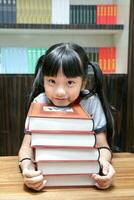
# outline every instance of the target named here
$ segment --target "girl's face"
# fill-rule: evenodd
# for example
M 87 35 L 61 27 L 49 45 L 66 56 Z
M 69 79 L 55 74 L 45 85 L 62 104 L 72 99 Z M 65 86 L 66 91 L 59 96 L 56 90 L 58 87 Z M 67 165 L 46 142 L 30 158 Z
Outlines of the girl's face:
M 81 77 L 69 78 L 68 78 L 63 74 L 62 69 L 60 69 L 56 77 L 50 76 L 44 76 L 44 83 L 45 93 L 48 98 L 54 105 L 59 106 L 67 106 L 72 103 L 77 99 L 79 95 L 81 90 L 84 89 L 83 84 L 82 78 Z

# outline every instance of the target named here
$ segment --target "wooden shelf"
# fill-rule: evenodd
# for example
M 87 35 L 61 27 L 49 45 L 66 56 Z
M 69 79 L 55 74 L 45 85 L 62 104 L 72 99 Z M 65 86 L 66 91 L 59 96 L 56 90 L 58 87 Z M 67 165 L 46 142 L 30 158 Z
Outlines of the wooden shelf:
M 116 34 L 116 33 L 121 31 L 124 29 L 124 25 L 120 24 L 114 25 L 90 25 L 86 24 L 80 25 L 68 24 L 62 25 L 64 24 L 0 24 L 0 33 L 28 33 L 32 34 L 37 33 L 43 33 L 41 34 L 48 33 L 53 34 L 58 33 L 71 34 L 75 33 L 76 34 L 81 34 L 85 33 L 90 34 L 96 33 L 94 34 Z

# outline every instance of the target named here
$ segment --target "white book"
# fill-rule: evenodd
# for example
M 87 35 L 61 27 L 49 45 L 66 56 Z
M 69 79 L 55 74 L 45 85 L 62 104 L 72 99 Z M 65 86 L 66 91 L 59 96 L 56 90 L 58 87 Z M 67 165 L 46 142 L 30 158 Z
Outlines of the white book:
M 37 162 L 37 169 L 40 170 L 45 175 L 68 174 L 84 174 L 99 173 L 100 171 L 100 165 L 99 161 L 75 161 L 63 162 L 65 161 L 54 162 L 48 161 L 50 162 L 41 161 L 43 162 Z
M 95 182 L 89 175 L 59 175 L 61 176 L 57 175 L 53 176 L 49 175 L 51 176 L 45 176 L 44 179 L 47 180 L 46 185 L 46 187 L 57 187 L 61 186 L 65 187 L 72 186 L 92 186 L 96 183 Z
M 70 131 L 92 131 L 93 129 L 93 124 L 92 120 L 90 121 L 86 120 L 84 121 L 80 119 L 69 119 L 65 120 L 60 118 L 55 119 L 45 118 L 45 120 L 42 118 L 30 118 L 29 123 L 29 131 L 38 130 L 38 131 L 42 130 L 46 130 L 61 131 L 65 131 L 63 130 Z
M 36 162 L 41 161 L 77 161 L 83 161 L 98 160 L 99 158 L 99 150 L 95 148 L 49 148 L 37 147 L 39 148 L 35 148 L 35 160 Z
M 48 133 L 44 132 L 40 133 L 32 132 L 31 146 L 33 147 L 40 146 L 46 146 L 59 147 L 57 146 L 64 147 L 94 147 L 96 143 L 96 135 L 92 133 L 87 134 L 83 134 L 82 132 L 77 134 L 77 133 L 75 134 L 71 132 L 67 134 L 65 133 Z
M 52 0 L 52 24 L 69 24 L 69 0 Z

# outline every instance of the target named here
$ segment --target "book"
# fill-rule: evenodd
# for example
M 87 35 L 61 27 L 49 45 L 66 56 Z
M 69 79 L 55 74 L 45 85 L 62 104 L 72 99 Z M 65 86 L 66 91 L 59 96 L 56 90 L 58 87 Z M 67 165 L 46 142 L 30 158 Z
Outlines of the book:
M 69 5 L 70 7 L 69 3 L 69 0 L 64 1 L 62 0 L 52 0 L 52 24 L 69 24 L 69 7 L 70 9 Z
M 27 130 L 31 132 L 31 147 L 33 148 L 34 156 L 34 162 L 36 163 L 37 169 L 42 171 L 47 181 L 47 187 L 52 186 L 57 187 L 62 186 L 81 186 L 94 185 L 94 181 L 88 176 L 92 173 L 99 173 L 100 169 L 99 158 L 100 154 L 98 149 L 96 147 L 96 137 L 93 130 L 93 120 L 89 114 L 84 111 L 80 104 L 74 104 L 70 106 L 64 107 L 57 107 L 53 105 L 49 104 L 41 103 L 32 103 L 29 110 L 28 115 L 28 123 Z
M 100 155 L 99 150 L 96 148 L 71 148 L 55 147 L 51 148 L 42 146 L 37 146 L 36 148 L 35 146 L 34 152 L 35 158 L 35 162 L 44 161 L 85 161 L 98 160 Z
M 49 175 L 44 177 L 45 180 L 47 181 L 45 186 L 48 187 L 70 187 L 74 186 L 78 187 L 83 186 L 92 186 L 96 183 L 95 182 L 90 176 L 91 175 L 85 174 L 87 175 Z
M 61 161 L 57 162 L 47 161 L 37 162 L 37 166 L 38 170 L 40 170 L 43 174 L 44 175 L 55 175 L 64 174 L 62 175 L 71 174 L 83 174 L 99 173 L 100 171 L 100 164 L 98 160 L 94 161 L 65 161 Z
M 64 147 L 94 147 L 96 144 L 96 134 L 95 136 L 94 132 L 88 133 L 73 133 L 71 132 L 67 134 L 65 133 L 50 132 L 48 133 L 44 131 L 40 132 L 34 132 L 33 130 L 32 134 L 31 145 L 33 147 L 40 145 L 52 147 L 59 147 L 57 146 Z
M 71 132 L 69 131 L 73 132 L 77 131 L 78 132 L 89 132 L 93 131 L 94 127 L 93 119 L 92 119 L 90 115 L 85 112 L 79 104 L 76 104 L 68 107 L 58 107 L 48 104 L 50 105 L 46 105 L 42 103 L 32 103 L 29 110 L 28 115 L 28 120 L 29 118 L 28 124 L 28 128 L 27 126 L 28 131 L 36 131 L 44 130 L 46 131 Z
M 0 0 L 0 24 L 4 23 L 3 22 L 3 4 L 2 0 Z

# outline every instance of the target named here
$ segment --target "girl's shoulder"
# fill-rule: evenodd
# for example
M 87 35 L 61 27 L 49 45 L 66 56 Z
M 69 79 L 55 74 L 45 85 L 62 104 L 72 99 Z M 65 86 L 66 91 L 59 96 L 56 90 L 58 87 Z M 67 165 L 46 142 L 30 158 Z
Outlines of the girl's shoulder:
M 34 98 L 33 102 L 42 103 L 49 103 L 49 101 L 46 95 L 44 94 L 46 93 L 40 93 L 39 95 Z
M 90 104 L 88 103 L 92 104 L 91 103 L 95 104 L 99 101 L 100 103 L 100 100 L 97 93 L 93 94 L 91 94 L 90 96 L 90 94 L 86 96 L 84 96 L 81 100 L 81 104 L 82 102 L 88 104 L 86 103 Z
M 98 94 L 94 94 L 92 95 L 86 96 L 81 99 L 80 103 L 83 108 L 88 112 L 92 112 L 91 113 L 98 108 L 102 107 L 100 100 L 98 96 Z

